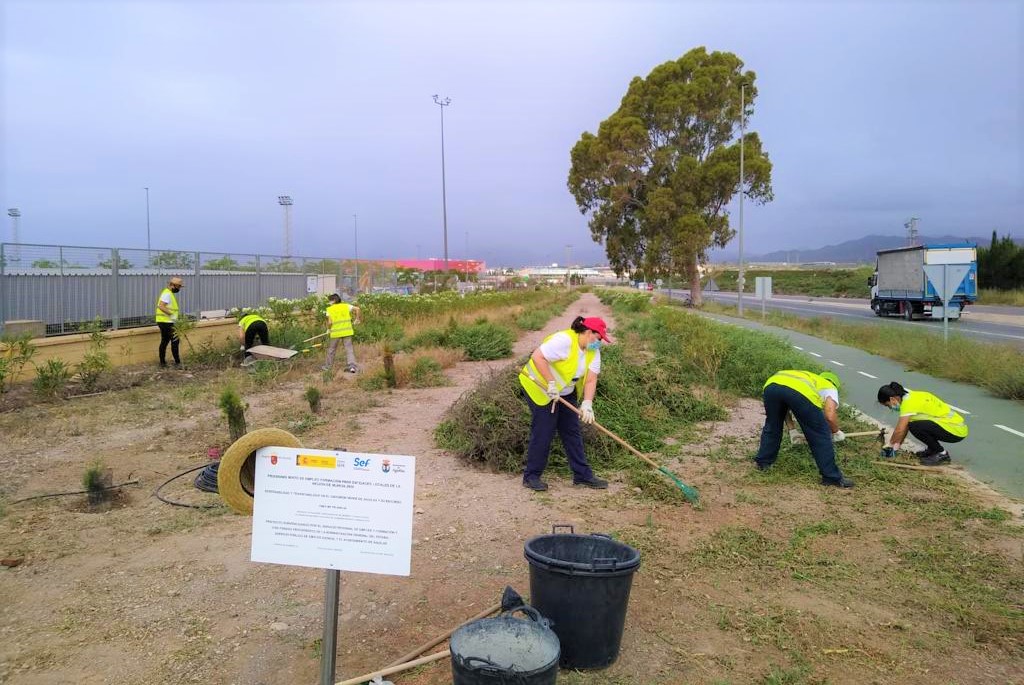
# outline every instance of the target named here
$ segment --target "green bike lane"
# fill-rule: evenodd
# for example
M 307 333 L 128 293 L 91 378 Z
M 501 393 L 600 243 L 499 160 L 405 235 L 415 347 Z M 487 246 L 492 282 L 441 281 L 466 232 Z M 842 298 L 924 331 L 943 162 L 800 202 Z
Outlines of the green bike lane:
M 969 426 L 969 438 L 948 447 L 954 461 L 963 464 L 973 476 L 999 491 L 1018 499 L 1024 499 L 1024 404 L 994 397 L 979 387 L 938 378 L 905 369 L 901 363 L 846 346 L 839 345 L 797 332 L 731 317 L 701 313 L 720 322 L 771 333 L 787 340 L 797 349 L 807 353 L 838 374 L 842 381 L 841 401 L 884 424 L 891 430 L 895 426 L 896 414 L 877 403 L 877 391 L 879 386 L 895 380 L 911 390 L 920 389 L 934 393 L 962 413 Z M 942 355 L 941 342 L 933 353 Z

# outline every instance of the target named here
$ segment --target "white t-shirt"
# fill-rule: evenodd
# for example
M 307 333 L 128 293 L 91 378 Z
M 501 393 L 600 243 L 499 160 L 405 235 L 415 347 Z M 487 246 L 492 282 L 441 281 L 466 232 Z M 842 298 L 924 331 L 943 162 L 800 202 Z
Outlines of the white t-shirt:
M 830 388 L 828 389 L 823 389 L 818 391 L 818 393 L 824 403 L 825 400 L 830 399 L 835 403 L 838 408 L 839 404 L 839 398 L 838 391 L 834 388 Z
M 561 361 L 570 358 L 572 340 L 569 335 L 563 332 L 559 332 L 550 337 L 547 341 L 541 344 L 540 349 L 542 356 L 550 363 Z M 576 373 L 561 393 L 564 397 L 571 394 L 575 391 L 575 379 L 582 377 L 585 371 L 585 352 L 579 355 L 579 363 Z M 601 362 L 600 350 L 597 350 L 589 367 L 589 371 L 594 374 L 600 374 Z
M 171 300 L 172 294 L 168 291 L 164 291 L 160 297 L 160 302 L 164 304 L 171 311 Z M 177 313 L 173 313 L 169 316 L 173 321 L 177 321 Z

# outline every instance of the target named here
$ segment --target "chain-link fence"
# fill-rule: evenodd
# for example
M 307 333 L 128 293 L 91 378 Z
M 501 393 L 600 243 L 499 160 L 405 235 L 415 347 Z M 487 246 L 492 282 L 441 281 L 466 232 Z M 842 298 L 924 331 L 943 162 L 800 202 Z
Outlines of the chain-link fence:
M 179 275 L 185 284 L 178 298 L 183 312 L 195 317 L 237 307 L 255 307 L 272 297 L 296 299 L 311 293 L 343 293 L 394 288 L 397 284 L 395 269 L 384 263 L 370 263 L 326 258 L 292 257 L 246 254 L 37 245 L 0 243 L 0 332 L 8 321 L 35 321 L 44 323 L 47 335 L 77 332 L 98 318 L 110 329 L 153 325 L 157 299 L 170 277 Z

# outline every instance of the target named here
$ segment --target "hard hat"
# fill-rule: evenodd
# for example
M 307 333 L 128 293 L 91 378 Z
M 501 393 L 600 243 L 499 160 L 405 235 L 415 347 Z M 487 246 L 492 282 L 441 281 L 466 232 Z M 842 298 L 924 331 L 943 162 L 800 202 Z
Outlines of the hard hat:
M 834 373 L 830 371 L 826 371 L 819 374 L 819 376 L 834 385 L 837 390 L 841 388 L 841 382 L 838 376 Z

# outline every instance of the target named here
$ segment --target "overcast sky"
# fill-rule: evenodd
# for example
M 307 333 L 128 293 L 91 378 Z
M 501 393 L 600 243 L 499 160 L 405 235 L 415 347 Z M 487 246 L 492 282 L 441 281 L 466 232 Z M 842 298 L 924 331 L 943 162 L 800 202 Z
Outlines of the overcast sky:
M 2 207 L 21 208 L 21 242 L 134 247 L 146 246 L 145 185 L 150 187 L 152 246 L 162 248 L 281 254 L 283 249 L 282 193 L 293 196 L 294 253 L 350 257 L 354 247 L 353 214 L 357 214 L 360 257 L 442 256 L 440 112 L 432 93 L 452 98 L 445 112 L 449 254 L 502 263 L 563 262 L 570 243 L 574 261 L 599 262 L 604 258 L 566 187 L 570 148 L 616 110 L 630 79 L 697 46 L 734 52 L 758 75 L 759 100 L 749 126 L 759 132 L 774 163 L 775 202 L 745 211 L 745 246 L 749 252 L 816 247 L 871 233 L 898 234 L 907 216 L 918 216 L 923 234 L 986 235 L 994 228 L 1024 236 L 1024 3 L 1014 0 L 959 2 L 466 2 L 133 2 L 3 0 Z M 0 237 L 11 239 L 7 220 Z

